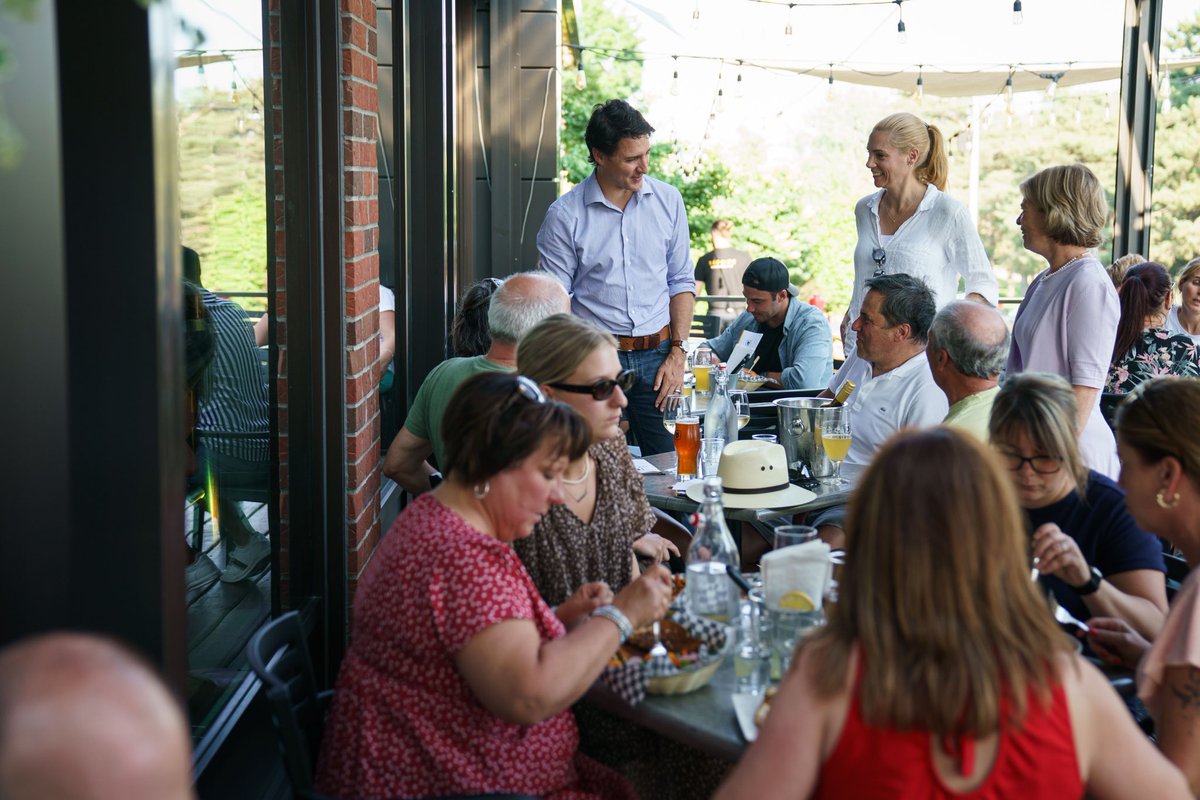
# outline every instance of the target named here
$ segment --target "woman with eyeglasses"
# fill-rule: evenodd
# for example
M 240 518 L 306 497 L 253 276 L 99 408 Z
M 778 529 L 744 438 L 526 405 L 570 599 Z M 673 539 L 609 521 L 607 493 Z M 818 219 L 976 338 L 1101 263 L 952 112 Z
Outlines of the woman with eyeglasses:
M 515 549 L 547 603 L 559 604 L 587 581 L 603 581 L 616 592 L 638 575 L 637 554 L 661 562 L 680 551 L 671 541 L 649 532 L 656 520 L 643 491 L 643 480 L 634 467 L 620 425 L 622 410 L 627 404 L 625 393 L 636 379 L 631 371 L 622 371 L 613 336 L 580 318 L 558 313 L 537 324 L 520 341 L 517 354 L 518 372 L 539 383 L 547 396 L 571 406 L 587 423 L 589 446 L 568 464 L 563 475 L 563 497 L 538 523 L 532 536 L 515 543 Z
M 855 208 L 857 243 L 854 252 L 854 286 L 849 307 L 841 325 L 845 356 L 852 355 L 857 336 L 850 326 L 857 317 L 866 294 L 865 281 L 876 275 L 905 273 L 924 280 L 933 292 L 938 308 L 956 298 L 960 276 L 964 279 L 966 298 L 995 305 L 998 301 L 998 287 L 994 272 L 966 207 L 945 193 L 949 164 L 945 140 L 939 129 L 910 113 L 902 112 L 887 116 L 876 124 L 868 140 L 866 165 L 878 190 L 858 201 Z
M 619 776 L 578 753 L 578 731 L 569 709 L 598 678 L 611 655 L 636 627 L 663 616 L 672 595 L 668 572 L 656 566 L 616 595 L 601 583 L 587 583 L 552 610 L 542 599 L 510 545 L 528 535 L 553 504 L 563 500 L 563 469 L 587 450 L 587 426 L 568 406 L 548 399 L 530 379 L 505 373 L 484 373 L 468 380 L 453 394 L 444 416 L 446 481 L 409 504 L 380 543 L 360 580 L 355 598 L 351 642 L 339 674 L 316 774 L 316 791 L 337 798 L 378 798 L 515 793 L 566 800 L 634 797 L 632 787 Z
M 863 476 L 850 503 L 845 564 L 828 623 L 803 639 L 754 741 L 715 800 L 789 800 L 793 798 L 919 800 L 970 798 L 977 800 L 1074 798 L 1187 797 L 1183 776 L 1152 748 L 1102 674 L 1076 655 L 1029 579 L 1027 544 L 1012 489 L 994 455 L 969 434 L 946 427 L 901 432 L 882 447 Z
M 1012 377 L 1003 385 L 994 402 L 989 423 L 990 441 L 1005 461 L 1032 534 L 1031 549 L 1034 566 L 1060 605 L 1081 621 L 1100 616 L 1121 618 L 1147 638 L 1153 638 L 1161 628 L 1167 606 L 1161 545 L 1154 536 L 1140 528 L 1127 511 L 1124 494 L 1116 484 L 1098 472 L 1085 468 L 1074 436 L 1075 395 L 1067 381 L 1056 375 L 1028 373 Z
M 1035 372 L 1059 374 L 1068 380 L 1076 396 L 1075 428 L 1084 465 L 1115 480 L 1119 470 L 1114 437 L 1101 412 L 1100 397 L 1112 358 L 1120 312 L 1116 289 L 1092 250 L 1101 243 L 1108 210 L 1104 192 L 1092 171 L 1080 163 L 1044 169 L 1021 183 L 1021 212 L 1015 221 L 1022 231 L 1024 248 L 1046 259 L 1048 268 L 1037 275 L 1026 291 L 1015 317 L 1006 375 Z
M 1105 389 L 1108 393 L 1124 394 L 1150 378 L 1166 375 L 1193 377 L 1200 375 L 1197 348 L 1190 336 L 1174 333 L 1167 328 L 1166 320 L 1171 310 L 1172 282 L 1166 268 L 1156 262 L 1145 262 L 1128 269 L 1118 290 L 1121 314 Z
M 1122 464 L 1120 483 L 1125 490 L 1129 511 L 1139 523 L 1178 546 L 1189 566 L 1200 563 L 1200 434 L 1195 423 L 1200 417 L 1200 380 L 1165 377 L 1148 380 L 1129 394 L 1117 411 L 1117 435 Z M 1152 645 L 1121 619 L 1092 619 L 1090 640 L 1094 650 L 1137 669 L 1138 694 L 1154 719 L 1158 745 L 1164 754 L 1185 772 L 1194 794 L 1200 794 L 1200 637 L 1200 573 L 1193 569 L 1174 598 L 1166 622 Z

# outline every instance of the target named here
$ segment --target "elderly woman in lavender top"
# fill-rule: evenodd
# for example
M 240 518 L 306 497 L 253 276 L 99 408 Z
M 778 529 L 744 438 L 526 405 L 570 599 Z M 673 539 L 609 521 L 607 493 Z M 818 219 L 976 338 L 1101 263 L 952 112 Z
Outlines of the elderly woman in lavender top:
M 1059 374 L 1069 380 L 1077 399 L 1076 429 L 1085 466 L 1115 480 L 1119 470 L 1115 440 L 1100 411 L 1100 395 L 1108 374 L 1120 315 L 1118 296 L 1110 278 L 1091 250 L 1100 244 L 1108 209 L 1102 188 L 1093 172 L 1084 165 L 1076 164 L 1044 169 L 1021 183 L 1021 212 L 1016 221 L 1021 228 L 1025 248 L 1045 258 L 1049 268 L 1036 276 L 1023 298 L 1015 318 L 1007 375 L 1033 371 Z

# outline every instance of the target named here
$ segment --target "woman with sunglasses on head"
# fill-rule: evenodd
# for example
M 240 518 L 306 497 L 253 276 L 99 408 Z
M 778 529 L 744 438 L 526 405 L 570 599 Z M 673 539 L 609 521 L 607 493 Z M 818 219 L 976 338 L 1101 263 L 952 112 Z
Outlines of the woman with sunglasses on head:
M 1200 418 L 1200 380 L 1165 377 L 1152 379 L 1138 386 L 1122 403 L 1117 412 L 1117 435 L 1122 464 L 1120 479 L 1130 512 L 1139 523 L 1175 544 L 1193 569 L 1172 601 L 1171 610 L 1162 629 L 1152 645 L 1120 619 L 1092 619 L 1090 641 L 1094 649 L 1114 661 L 1137 667 L 1138 694 L 1153 717 L 1159 749 L 1187 775 L 1193 793 L 1200 794 L 1200 637 L 1200 572 L 1193 567 L 1200 562 L 1200 433 L 1195 422 Z
M 877 275 L 905 273 L 924 280 L 933 291 L 938 308 L 956 298 L 960 276 L 964 279 L 966 298 L 995 305 L 998 301 L 998 282 L 967 208 L 945 193 L 949 164 L 945 141 L 939 129 L 910 113 L 902 112 L 887 116 L 876 124 L 868 140 L 866 165 L 878 190 L 858 201 L 855 208 L 857 242 L 854 252 L 854 285 L 850 305 L 841 326 L 846 357 L 852 354 L 857 335 L 849 327 L 857 317 L 866 293 L 865 280 Z
M 649 532 L 656 520 L 645 496 L 642 479 L 634 467 L 620 425 L 622 409 L 627 405 L 625 394 L 635 380 L 632 371 L 622 371 L 613 337 L 590 323 L 566 314 L 556 314 L 535 325 L 521 340 L 518 347 L 518 371 L 540 384 L 546 395 L 570 406 L 587 422 L 589 447 L 568 464 L 563 475 L 563 498 L 538 523 L 532 536 L 516 543 L 515 548 L 545 600 L 553 606 L 570 596 L 579 586 L 590 581 L 603 581 L 616 592 L 637 576 L 636 554 L 661 562 L 680 551 L 672 542 Z
M 1026 371 L 1059 374 L 1068 380 L 1076 396 L 1075 428 L 1084 465 L 1115 480 L 1119 467 L 1113 435 L 1100 410 L 1100 395 L 1106 381 L 1120 316 L 1118 296 L 1109 276 L 1092 251 L 1101 243 L 1108 210 L 1104 192 L 1092 171 L 1082 163 L 1046 168 L 1021 183 L 1021 212 L 1015 221 L 1022 231 L 1024 248 L 1046 259 L 1049 268 L 1038 274 L 1026 291 L 1015 317 L 1006 374 L 1010 376 Z
M 1031 549 L 1034 565 L 1060 605 L 1081 621 L 1100 615 L 1124 619 L 1145 637 L 1153 638 L 1161 627 L 1167 609 L 1162 552 L 1157 538 L 1141 529 L 1127 511 L 1124 494 L 1114 482 L 1083 465 L 1074 434 L 1075 396 L 1066 380 L 1056 375 L 1028 373 L 1008 379 L 994 401 L 989 426 L 990 440 L 1006 464 L 1032 535 Z
M 530 379 L 505 373 L 484 373 L 466 380 L 451 397 L 443 419 L 446 481 L 409 504 L 380 543 L 360 580 L 355 599 L 351 642 L 339 674 L 316 774 L 316 791 L 337 798 L 378 798 L 517 793 L 561 800 L 634 797 L 632 787 L 619 776 L 578 753 L 578 730 L 568 708 L 590 688 L 615 650 L 636 627 L 663 616 L 672 595 L 668 572 L 657 566 L 615 595 L 601 583 L 586 583 L 553 610 L 543 600 L 509 545 L 524 538 L 563 495 L 562 470 L 586 450 L 588 437 L 584 423 L 568 406 L 548 399 Z

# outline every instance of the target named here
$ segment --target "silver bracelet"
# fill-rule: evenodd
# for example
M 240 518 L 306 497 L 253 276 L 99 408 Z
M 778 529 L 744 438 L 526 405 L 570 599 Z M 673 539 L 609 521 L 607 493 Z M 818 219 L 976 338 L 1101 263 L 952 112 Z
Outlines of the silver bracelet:
M 607 619 L 613 623 L 618 628 L 620 643 L 625 643 L 633 633 L 633 628 L 629 620 L 623 612 L 615 606 L 610 604 L 599 607 L 592 612 L 592 617 L 602 617 Z

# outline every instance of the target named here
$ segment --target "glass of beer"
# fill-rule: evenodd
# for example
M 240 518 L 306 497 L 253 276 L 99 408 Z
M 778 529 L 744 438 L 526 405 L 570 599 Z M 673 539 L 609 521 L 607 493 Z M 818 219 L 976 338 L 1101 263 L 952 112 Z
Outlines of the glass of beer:
M 677 454 L 677 476 L 679 480 L 693 479 L 697 477 L 698 467 L 698 456 L 700 448 L 700 421 L 698 416 L 682 416 L 675 419 L 674 441 Z
M 828 407 L 818 409 L 816 433 L 826 454 L 834 465 L 834 474 L 828 478 L 822 479 L 822 482 L 832 485 L 847 484 L 840 476 L 840 468 L 842 461 L 846 458 L 852 442 L 852 435 L 849 409 L 845 407 Z
M 719 360 L 710 348 L 701 344 L 692 354 L 692 370 L 694 377 L 694 389 L 696 394 L 707 396 L 711 390 L 711 374 L 714 367 Z

